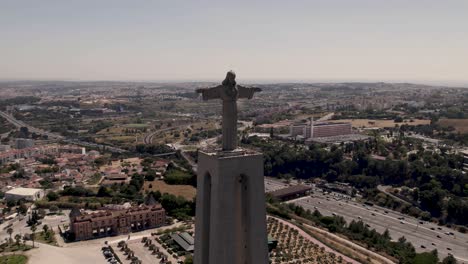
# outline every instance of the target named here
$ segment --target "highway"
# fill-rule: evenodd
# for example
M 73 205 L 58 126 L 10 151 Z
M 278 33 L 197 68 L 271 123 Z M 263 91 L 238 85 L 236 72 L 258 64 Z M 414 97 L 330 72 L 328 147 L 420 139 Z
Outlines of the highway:
M 437 248 L 441 260 L 449 253 L 455 256 L 460 263 L 468 263 L 468 234 L 464 234 L 444 226 L 439 226 L 433 223 L 425 222 L 420 223 L 420 220 L 388 209 L 377 206 L 369 206 L 350 200 L 339 194 L 333 193 L 325 195 L 316 188 L 312 195 L 307 197 L 303 197 L 289 202 L 302 206 L 304 209 L 317 210 L 324 215 L 341 215 L 348 223 L 354 220 L 361 220 L 381 233 L 388 229 L 393 240 L 396 240 L 403 236 L 412 243 L 417 252 L 430 251 Z M 275 179 L 265 178 L 265 187 L 266 191 L 277 190 L 288 185 Z M 453 235 L 447 234 L 452 231 Z
M 30 132 L 33 132 L 37 134 L 43 135 L 47 135 L 49 139 L 64 139 L 64 137 L 60 135 L 42 130 L 31 126 L 21 121 L 16 119 L 12 116 L 4 112 L 0 111 L 0 116 L 1 116 L 14 125 L 19 128 L 22 127 L 27 127 Z
M 27 127 L 29 131 L 38 134 L 43 135 L 47 135 L 49 139 L 61 140 L 66 143 L 74 144 L 86 147 L 92 147 L 97 148 L 101 150 L 105 148 L 107 150 L 111 152 L 120 153 L 128 152 L 127 150 L 111 146 L 99 144 L 83 141 L 76 139 L 67 139 L 60 135 L 40 129 L 34 127 L 27 124 L 22 121 L 16 119 L 12 116 L 4 112 L 0 111 L 0 116 L 4 117 L 8 121 L 14 125 L 19 128 L 22 127 Z

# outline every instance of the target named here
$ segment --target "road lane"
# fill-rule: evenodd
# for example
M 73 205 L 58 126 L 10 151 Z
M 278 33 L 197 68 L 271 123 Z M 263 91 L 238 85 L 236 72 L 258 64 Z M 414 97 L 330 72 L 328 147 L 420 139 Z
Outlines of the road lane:
M 331 194 L 325 195 L 319 190 L 314 188 L 313 197 L 305 197 L 290 201 L 312 211 L 316 208 L 324 215 L 331 215 L 334 213 L 343 217 L 348 223 L 354 220 L 359 220 L 359 217 L 372 228 L 381 233 L 388 229 L 393 241 L 403 236 L 412 243 L 417 252 L 425 252 L 437 249 L 441 259 L 445 257 L 449 253 L 453 255 L 462 263 L 468 264 L 468 234 L 463 234 L 455 230 L 425 221 L 421 225 L 419 219 L 414 218 L 389 209 L 377 206 L 369 206 L 350 200 L 346 201 L 343 197 L 338 198 Z M 265 177 L 265 191 L 268 192 L 284 188 L 290 185 L 275 178 Z M 451 232 L 455 235 L 447 235 L 446 232 Z M 297 184 L 294 180 L 291 184 Z M 404 220 L 398 219 L 403 217 Z

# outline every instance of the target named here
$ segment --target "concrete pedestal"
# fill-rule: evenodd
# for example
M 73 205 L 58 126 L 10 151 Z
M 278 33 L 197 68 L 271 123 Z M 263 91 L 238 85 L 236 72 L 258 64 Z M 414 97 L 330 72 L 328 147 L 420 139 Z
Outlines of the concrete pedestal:
M 263 264 L 268 262 L 265 198 L 263 172 L 263 154 L 245 151 L 237 149 L 233 151 L 205 152 L 200 151 L 198 158 L 197 192 L 195 238 L 195 254 L 194 259 L 196 264 Z

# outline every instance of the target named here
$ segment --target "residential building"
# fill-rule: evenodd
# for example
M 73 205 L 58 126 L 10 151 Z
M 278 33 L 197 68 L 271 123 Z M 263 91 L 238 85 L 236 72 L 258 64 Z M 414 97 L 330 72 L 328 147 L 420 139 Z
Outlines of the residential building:
M 34 140 L 30 139 L 22 138 L 19 138 L 15 139 L 15 145 L 16 149 L 23 149 L 30 148 L 34 146 Z
M 82 213 L 79 209 L 75 208 L 70 212 L 70 231 L 74 236 L 75 240 L 85 240 L 114 235 L 119 235 L 141 230 L 159 227 L 164 225 L 166 221 L 166 216 L 165 211 L 160 204 L 156 203 L 153 199 L 153 204 L 146 204 L 138 206 L 133 206 L 127 209 L 117 209 L 115 210 L 107 208 L 104 210 L 98 212 L 88 213 Z

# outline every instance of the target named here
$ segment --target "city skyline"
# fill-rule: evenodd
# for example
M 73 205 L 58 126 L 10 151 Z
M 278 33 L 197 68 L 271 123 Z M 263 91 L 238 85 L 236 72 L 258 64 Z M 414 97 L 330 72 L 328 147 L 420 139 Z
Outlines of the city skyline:
M 410 3 L 406 1 L 377 1 L 359 0 L 351 3 L 342 1 L 296 1 L 287 4 L 280 1 L 233 2 L 219 2 L 203 1 L 195 3 L 181 2 L 162 3 L 141 1 L 129 3 L 122 1 L 91 2 L 67 3 L 48 1 L 22 3 L 0 2 L 0 28 L 2 32 L 0 72 L 0 80 L 78 80 L 155 81 L 218 81 L 217 76 L 230 69 L 238 71 L 239 81 L 313 81 L 322 82 L 345 81 L 368 81 L 411 82 L 446 85 L 468 85 L 465 70 L 468 66 L 468 36 L 464 27 L 468 22 L 464 12 L 468 7 L 467 1 L 414 1 Z

